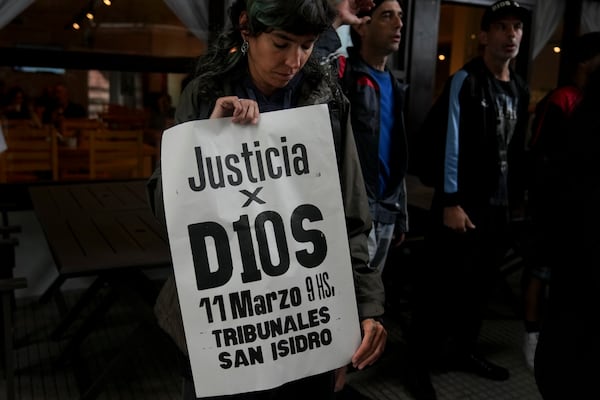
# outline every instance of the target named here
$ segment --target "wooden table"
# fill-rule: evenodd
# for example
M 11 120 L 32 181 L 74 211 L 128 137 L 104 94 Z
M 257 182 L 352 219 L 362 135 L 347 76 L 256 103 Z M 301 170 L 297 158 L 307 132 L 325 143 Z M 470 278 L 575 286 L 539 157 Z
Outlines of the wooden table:
M 75 276 L 96 275 L 100 272 L 136 268 L 160 267 L 170 264 L 170 256 L 166 232 L 153 215 L 146 201 L 145 180 L 93 183 L 66 185 L 40 186 L 30 188 L 30 194 L 35 212 L 41 224 L 60 275 Z
M 153 215 L 146 201 L 145 180 L 137 180 L 30 187 L 30 193 L 35 213 L 42 227 L 58 271 L 58 277 L 41 297 L 40 302 L 55 296 L 63 317 L 51 336 L 59 339 L 65 330 L 75 321 L 98 294 L 101 288 L 109 286 L 109 294 L 99 302 L 94 302 L 95 308 L 84 320 L 76 333 L 71 336 L 60 358 L 60 363 L 75 354 L 81 343 L 120 294 L 137 292 L 141 301 L 146 307 L 140 314 L 150 315 L 157 291 L 145 278 L 144 271 L 153 268 L 170 267 L 171 259 L 166 231 Z M 68 279 L 83 276 L 97 277 L 90 287 L 86 289 L 75 305 L 68 310 L 59 287 Z M 101 386 L 102 374 L 84 394 L 82 398 L 93 398 Z

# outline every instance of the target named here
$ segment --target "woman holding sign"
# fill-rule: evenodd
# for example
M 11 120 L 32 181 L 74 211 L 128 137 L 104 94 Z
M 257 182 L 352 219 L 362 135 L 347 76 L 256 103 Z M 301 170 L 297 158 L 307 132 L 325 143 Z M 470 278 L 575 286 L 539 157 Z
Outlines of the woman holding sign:
M 235 0 L 230 10 L 230 27 L 219 36 L 206 54 L 199 59 L 194 77 L 184 89 L 175 116 L 176 123 L 198 120 L 231 117 L 232 122 L 238 124 L 258 124 L 261 113 L 317 104 L 327 104 L 332 127 L 352 265 L 355 290 L 363 340 L 350 361 L 355 368 L 362 369 L 374 363 L 383 353 L 387 336 L 386 330 L 378 320 L 383 314 L 384 293 L 380 275 L 368 268 L 367 236 L 371 225 L 368 206 L 349 118 L 349 103 L 339 89 L 336 78 L 326 60 L 311 55 L 316 41 L 321 33 L 338 23 L 361 23 L 355 15 L 359 8 L 372 6 L 372 1 L 335 0 L 338 16 L 328 0 Z M 335 375 L 333 371 L 290 382 L 271 390 L 233 395 L 237 399 L 304 399 L 310 396 L 320 399 L 334 398 Z M 188 353 L 174 277 L 170 277 L 159 294 L 155 309 L 159 324 L 172 338 L 183 353 Z M 150 180 L 148 185 L 156 215 L 164 219 L 164 208 L 160 167 Z M 189 378 L 184 395 L 186 399 L 196 398 Z M 208 375 L 206 385 L 212 384 Z

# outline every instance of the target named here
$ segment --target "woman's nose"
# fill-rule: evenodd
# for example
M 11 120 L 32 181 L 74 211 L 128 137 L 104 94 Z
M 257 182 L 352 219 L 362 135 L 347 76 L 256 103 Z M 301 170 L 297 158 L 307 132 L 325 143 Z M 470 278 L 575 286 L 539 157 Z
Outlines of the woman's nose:
M 296 49 L 291 49 L 286 58 L 286 65 L 291 68 L 298 68 L 300 67 L 303 54 L 302 50 L 299 48 L 294 48 Z

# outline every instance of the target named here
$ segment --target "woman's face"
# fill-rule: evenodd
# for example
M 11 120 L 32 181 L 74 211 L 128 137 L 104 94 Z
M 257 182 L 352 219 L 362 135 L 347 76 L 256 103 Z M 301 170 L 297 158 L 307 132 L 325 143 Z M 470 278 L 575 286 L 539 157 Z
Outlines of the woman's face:
M 277 89 L 284 88 L 304 66 L 312 52 L 317 36 L 312 34 L 299 36 L 280 30 L 275 30 L 268 33 L 262 33 L 256 36 L 248 36 L 249 49 L 247 54 L 250 74 L 254 84 L 265 95 L 269 96 Z

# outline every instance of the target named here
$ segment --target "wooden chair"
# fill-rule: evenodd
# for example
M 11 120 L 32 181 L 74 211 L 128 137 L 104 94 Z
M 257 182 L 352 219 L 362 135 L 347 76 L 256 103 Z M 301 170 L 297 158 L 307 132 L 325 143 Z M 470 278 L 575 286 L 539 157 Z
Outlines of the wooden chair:
M 145 129 L 148 125 L 150 116 L 147 111 L 143 110 L 129 109 L 124 109 L 122 110 L 115 110 L 99 114 L 100 119 L 109 129 Z
M 0 183 L 13 182 L 47 180 L 56 180 L 58 175 L 57 164 L 57 141 L 49 126 L 38 127 L 29 123 L 25 124 L 6 121 L 2 128 L 7 147 L 6 151 L 0 154 Z
M 59 144 L 58 151 L 58 179 L 61 181 L 86 181 L 90 179 L 90 143 L 92 134 L 103 128 L 103 124 L 98 120 L 80 119 L 65 120 L 65 125 L 63 125 L 63 132 L 67 132 L 63 138 L 63 142 Z M 68 140 L 75 140 L 69 144 Z
M 27 127 L 36 126 L 35 122 L 31 119 L 1 119 L 2 124 L 2 128 L 5 130 L 14 129 L 19 129 L 22 127 Z
M 90 132 L 90 160 L 89 164 L 90 174 L 90 179 L 109 179 L 138 178 L 143 177 L 143 129 L 98 129 L 100 130 Z
M 76 137 L 80 145 L 86 146 L 86 141 L 88 138 L 85 134 L 86 131 L 92 130 L 96 130 L 105 126 L 102 121 L 98 119 L 84 118 L 67 118 L 62 121 L 60 126 L 59 131 L 63 138 L 67 138 Z

